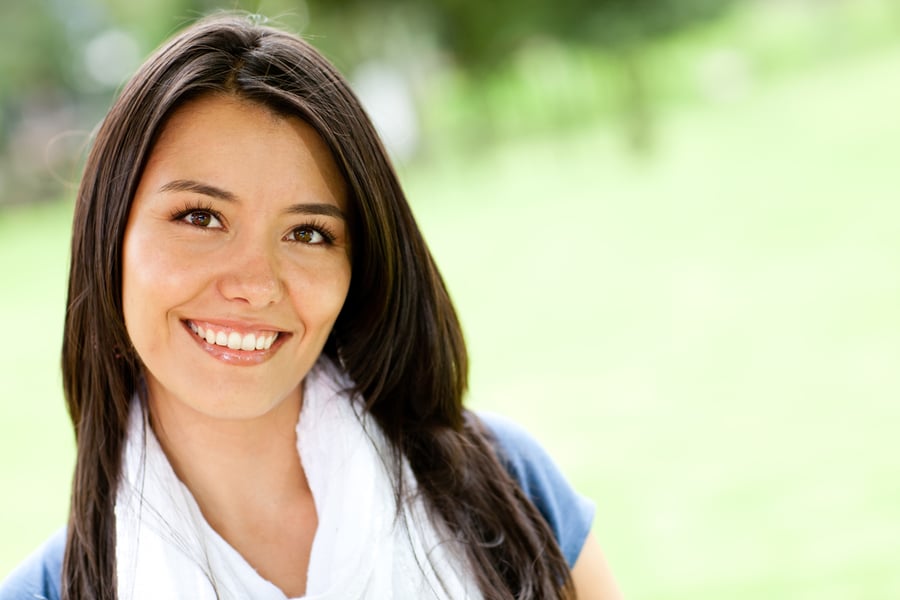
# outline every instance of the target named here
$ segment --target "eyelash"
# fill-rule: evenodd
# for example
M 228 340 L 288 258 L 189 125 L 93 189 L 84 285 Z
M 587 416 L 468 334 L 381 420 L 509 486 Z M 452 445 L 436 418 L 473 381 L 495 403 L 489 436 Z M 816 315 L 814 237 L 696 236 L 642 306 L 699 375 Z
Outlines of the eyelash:
M 217 211 L 213 209 L 212 205 L 207 203 L 193 204 L 185 203 L 181 208 L 173 210 L 171 214 L 171 219 L 174 221 L 182 221 L 184 218 L 193 213 L 208 213 L 221 222 L 224 222 L 222 215 Z
M 324 239 L 324 244 L 330 244 L 334 242 L 336 238 L 336 236 L 332 229 L 322 222 L 314 219 L 307 222 L 294 227 L 290 230 L 289 235 L 302 230 L 313 230 L 319 233 Z M 303 243 L 297 240 L 289 240 L 293 243 Z
M 174 221 L 183 221 L 184 218 L 193 213 L 208 213 L 221 222 L 225 222 L 220 212 L 213 209 L 211 204 L 204 203 L 200 204 L 190 204 L 186 203 L 180 208 L 171 212 L 171 219 Z M 310 229 L 315 231 L 322 235 L 326 244 L 331 244 L 336 240 L 336 234 L 326 223 L 313 219 L 291 228 L 289 235 L 300 230 Z M 289 240 L 293 243 L 303 243 L 297 240 Z

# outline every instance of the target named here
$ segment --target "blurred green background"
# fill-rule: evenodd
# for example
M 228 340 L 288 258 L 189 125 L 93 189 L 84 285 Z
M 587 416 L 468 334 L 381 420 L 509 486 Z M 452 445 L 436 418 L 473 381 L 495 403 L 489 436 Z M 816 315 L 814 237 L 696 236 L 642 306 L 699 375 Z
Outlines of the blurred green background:
M 899 598 L 900 594 L 900 446 L 895 432 L 900 414 L 900 241 L 900 6 L 891 0 L 563 1 L 534 4 L 465 1 L 283 1 L 227 3 L 267 15 L 310 38 L 349 76 L 387 139 L 414 208 L 456 300 L 473 354 L 471 405 L 510 415 L 537 434 L 578 488 L 598 503 L 595 531 L 627 596 L 634 599 L 807 598 Z M 124 79 L 163 38 L 218 3 L 165 0 L 156 2 L 43 0 L 2 4 L 0 15 L 0 318 L 7 341 L 0 349 L 0 578 L 65 520 L 74 446 L 62 399 L 58 366 L 72 201 L 89 136 Z

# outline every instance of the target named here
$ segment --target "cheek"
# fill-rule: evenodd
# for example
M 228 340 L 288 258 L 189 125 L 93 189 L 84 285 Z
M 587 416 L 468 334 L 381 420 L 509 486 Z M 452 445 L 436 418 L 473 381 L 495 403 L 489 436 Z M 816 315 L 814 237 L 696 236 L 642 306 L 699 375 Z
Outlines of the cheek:
M 307 327 L 323 326 L 329 330 L 342 308 L 349 289 L 350 275 L 349 263 L 343 260 L 326 267 L 300 273 L 292 277 L 291 293 L 292 301 L 298 313 L 302 315 Z
M 152 346 L 153 337 L 149 335 L 146 330 L 148 323 L 148 316 L 154 304 L 154 287 L 149 284 L 152 269 L 148 269 L 141 249 L 141 245 L 133 239 L 126 238 L 123 254 L 122 296 L 123 310 L 126 329 L 133 345 L 143 360 L 147 358 L 148 345 Z
M 159 250 L 157 244 L 147 238 L 138 230 L 130 234 L 126 233 L 123 249 L 122 301 L 126 328 L 131 339 L 139 353 L 150 350 L 165 341 L 166 331 L 164 321 L 168 310 L 185 288 L 186 284 L 182 269 L 177 268 L 178 262 Z
M 180 250 L 178 245 L 160 235 L 151 228 L 145 227 L 135 227 L 133 231 L 126 230 L 123 247 L 123 294 L 130 295 L 165 296 L 185 287 L 192 278 L 191 274 L 197 274 L 196 265 L 192 264 L 197 254 Z

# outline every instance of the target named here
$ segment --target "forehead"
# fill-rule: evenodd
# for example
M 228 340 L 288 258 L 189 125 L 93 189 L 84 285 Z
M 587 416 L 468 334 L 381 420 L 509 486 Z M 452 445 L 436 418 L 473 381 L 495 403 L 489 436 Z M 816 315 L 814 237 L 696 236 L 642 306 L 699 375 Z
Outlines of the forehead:
M 214 180 L 221 185 L 232 185 L 238 195 L 244 187 L 250 195 L 266 190 L 276 192 L 279 186 L 285 194 L 304 187 L 322 188 L 316 192 L 328 191 L 345 209 L 347 190 L 346 182 L 328 146 L 313 127 L 298 117 L 277 112 L 260 103 L 225 94 L 209 94 L 188 101 L 175 109 L 165 122 L 152 148 L 142 175 L 142 187 L 145 179 L 175 176 Z

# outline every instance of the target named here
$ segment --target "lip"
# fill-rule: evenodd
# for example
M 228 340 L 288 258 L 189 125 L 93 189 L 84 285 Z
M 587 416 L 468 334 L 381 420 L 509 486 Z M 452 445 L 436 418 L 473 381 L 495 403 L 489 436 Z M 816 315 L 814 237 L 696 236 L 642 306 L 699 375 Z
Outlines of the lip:
M 183 319 L 182 322 L 189 327 L 190 323 L 201 326 L 205 329 L 212 327 L 218 330 L 229 331 L 235 331 L 242 334 L 263 332 L 272 333 L 278 333 L 282 334 L 287 332 L 272 324 L 260 322 L 241 321 L 225 319 L 206 320 L 204 319 Z
M 238 366 L 252 366 L 260 364 L 270 359 L 293 334 L 268 324 L 240 322 L 225 320 L 217 320 L 213 321 L 205 320 L 186 319 L 181 321 L 184 330 L 199 347 L 214 358 L 228 364 Z M 237 350 L 207 342 L 191 330 L 191 323 L 207 328 L 212 327 L 220 331 L 235 331 L 241 333 L 255 333 L 259 332 L 276 333 L 279 334 L 269 349 L 255 350 Z

